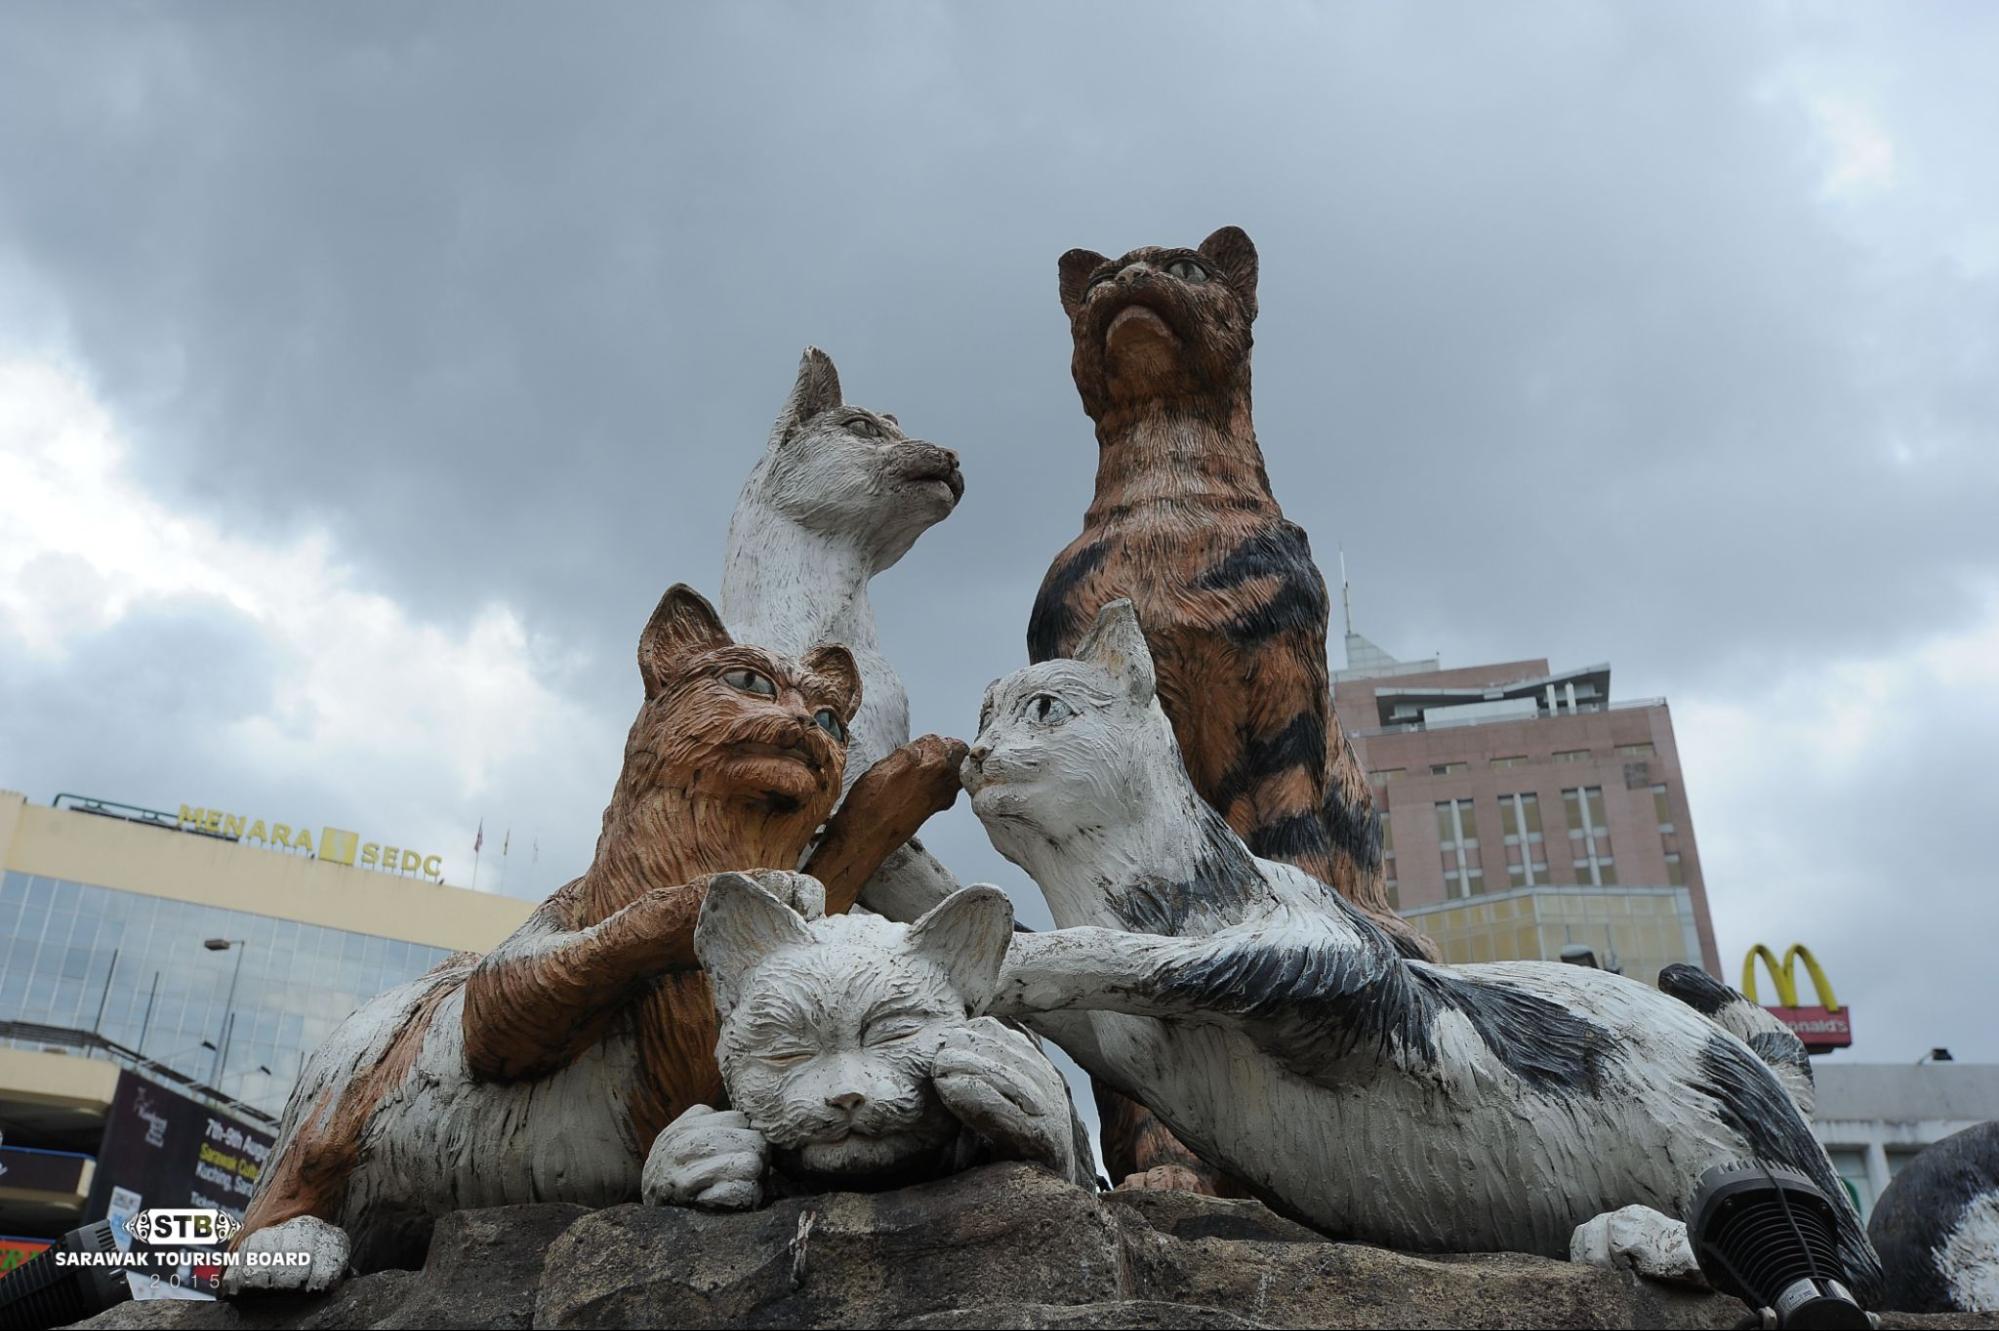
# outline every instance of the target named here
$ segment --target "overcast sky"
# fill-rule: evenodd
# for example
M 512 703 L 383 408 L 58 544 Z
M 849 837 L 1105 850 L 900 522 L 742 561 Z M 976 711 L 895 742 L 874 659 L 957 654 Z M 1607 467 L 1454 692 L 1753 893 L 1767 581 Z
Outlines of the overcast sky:
M 874 589 L 886 647 L 908 681 L 917 729 L 967 735 L 985 682 L 1021 664 L 1032 592 L 1087 504 L 1096 450 L 1071 382 L 1054 262 L 1064 249 L 1195 243 L 1222 223 L 1243 225 L 1262 251 L 1255 408 L 1273 484 L 1329 571 L 1345 546 L 1360 629 L 1392 652 L 1459 663 L 1546 656 L 1559 668 L 1610 660 L 1618 695 L 1670 698 L 1724 961 L 1756 942 L 1811 944 L 1855 1013 L 1858 1059 L 1998 1058 L 1999 826 L 1999 171 L 1999 11 L 1987 6 L 568 6 L 142 6 L 10 3 L 0 14 L 0 785 L 166 807 L 195 802 L 439 850 L 461 883 L 483 818 L 482 887 L 536 897 L 583 869 L 640 690 L 632 650 L 647 612 L 673 580 L 716 594 L 727 515 L 808 342 L 835 356 L 850 397 L 963 454 L 966 500 Z M 962 877 L 1002 882 L 1031 923 L 1047 920 L 1031 884 L 992 853 L 962 801 L 929 837 Z

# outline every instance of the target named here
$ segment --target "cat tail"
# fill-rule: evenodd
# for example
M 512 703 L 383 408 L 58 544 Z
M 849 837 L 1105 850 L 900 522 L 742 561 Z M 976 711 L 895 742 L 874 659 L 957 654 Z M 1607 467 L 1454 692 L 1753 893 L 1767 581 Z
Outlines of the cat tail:
M 1687 1004 L 1742 1041 L 1769 1067 L 1808 1123 L 1813 1119 L 1816 1081 L 1802 1040 L 1782 1022 L 1738 991 L 1693 965 L 1678 962 L 1662 969 L 1657 980 L 1659 989 Z

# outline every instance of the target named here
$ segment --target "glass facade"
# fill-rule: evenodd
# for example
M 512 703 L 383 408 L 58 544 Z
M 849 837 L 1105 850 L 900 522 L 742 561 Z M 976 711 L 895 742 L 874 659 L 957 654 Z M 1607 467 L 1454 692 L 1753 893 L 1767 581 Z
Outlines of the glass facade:
M 1559 960 L 1563 946 L 1576 942 L 1592 946 L 1602 959 L 1614 954 L 1628 977 L 1650 984 L 1665 965 L 1678 962 L 1702 964 L 1690 896 L 1685 888 L 1641 887 L 1596 889 L 1568 887 L 1537 887 L 1487 895 L 1470 902 L 1453 902 L 1410 909 L 1406 915 L 1438 943 L 1447 962 L 1460 964 L 1515 960 Z
M 305 1056 L 363 1001 L 432 969 L 448 951 L 372 935 L 9 871 L 0 878 L 0 1018 L 92 1031 L 275 1116 L 280 1114 Z M 202 1045 L 223 1043 L 226 1003 L 230 1017 L 225 1064 L 211 1082 L 216 1052 Z M 212 952 L 203 942 L 216 937 L 235 944 Z

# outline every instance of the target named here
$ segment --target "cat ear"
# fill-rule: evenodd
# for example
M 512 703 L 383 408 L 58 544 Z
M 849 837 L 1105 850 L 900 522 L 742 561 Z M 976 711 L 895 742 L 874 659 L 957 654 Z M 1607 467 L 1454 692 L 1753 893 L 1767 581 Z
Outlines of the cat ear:
M 1106 257 L 1093 251 L 1078 248 L 1065 252 L 1058 261 L 1060 298 L 1064 311 L 1072 317 L 1081 304 L 1091 275 L 1108 261 Z
M 843 645 L 826 643 L 814 647 L 803 656 L 802 663 L 806 668 L 832 682 L 839 697 L 842 723 L 852 720 L 862 700 L 862 678 L 851 651 Z
M 907 938 L 910 949 L 943 969 L 971 1012 L 980 1012 L 993 996 L 1015 927 L 1011 900 L 997 887 L 978 885 L 957 891 L 910 926 Z
M 1258 257 L 1254 244 L 1242 229 L 1232 226 L 1226 226 L 1212 233 L 1199 247 L 1198 252 L 1215 263 L 1227 276 L 1231 284 L 1246 303 L 1249 315 L 1254 318 L 1256 311 L 1256 292 L 1258 276 Z
M 673 675 L 676 664 L 690 654 L 728 645 L 733 641 L 712 605 L 700 594 L 684 584 L 676 584 L 665 593 L 642 632 L 638 648 L 638 662 L 648 699 L 656 696 Z
M 797 378 L 773 426 L 771 441 L 773 446 L 781 444 L 793 436 L 801 425 L 822 412 L 838 407 L 844 401 L 837 370 L 829 355 L 816 347 L 808 346 L 802 354 Z
M 1075 659 L 1096 665 L 1124 684 L 1135 701 L 1146 701 L 1153 697 L 1157 686 L 1154 665 L 1134 607 L 1130 599 L 1120 598 L 1109 603 L 1102 608 L 1093 627 L 1075 651 Z
M 743 873 L 723 873 L 711 880 L 694 931 L 694 950 L 713 987 L 718 1012 L 726 1016 L 742 997 L 741 981 L 764 958 L 779 949 L 812 943 L 812 933 L 802 917 Z

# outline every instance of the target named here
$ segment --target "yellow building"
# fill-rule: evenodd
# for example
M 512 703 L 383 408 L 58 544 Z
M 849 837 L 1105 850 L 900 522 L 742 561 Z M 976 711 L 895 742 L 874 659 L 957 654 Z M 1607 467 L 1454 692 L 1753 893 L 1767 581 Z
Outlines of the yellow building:
M 1560 960 L 1586 947 L 1595 963 L 1649 984 L 1655 984 L 1659 970 L 1671 963 L 1702 964 L 1692 899 L 1686 888 L 1666 885 L 1631 887 L 1526 887 L 1405 909 L 1401 912 L 1437 942 L 1447 963 L 1462 964 L 1512 960 Z
M 305 1058 L 360 1002 L 427 971 L 455 950 L 487 950 L 513 931 L 535 906 L 532 902 L 464 890 L 415 875 L 436 868 L 436 857 L 368 843 L 338 830 L 266 827 L 203 810 L 163 813 L 62 796 L 60 808 L 34 805 L 16 792 L 0 791 L 0 1150 L 52 1181 L 38 1192 L 0 1187 L 0 1233 L 45 1232 L 79 1214 L 92 1170 L 84 1159 L 65 1172 L 51 1157 L 67 1151 L 94 1157 L 121 1069 L 265 1125 L 279 1115 Z

